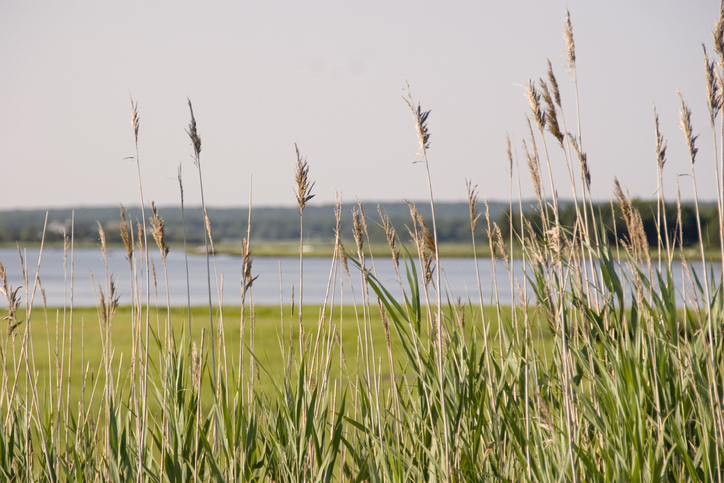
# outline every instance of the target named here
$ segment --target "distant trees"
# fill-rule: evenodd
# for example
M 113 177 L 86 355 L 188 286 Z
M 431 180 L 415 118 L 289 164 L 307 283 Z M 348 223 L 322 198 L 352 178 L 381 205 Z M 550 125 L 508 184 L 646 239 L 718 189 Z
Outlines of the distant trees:
M 289 241 L 298 239 L 298 208 L 259 207 L 252 210 L 252 240 Z M 41 240 L 46 211 L 34 210 L 0 211 L 0 243 L 35 243 Z M 92 242 L 98 239 L 97 221 L 103 225 L 108 243 L 120 244 L 120 207 L 104 208 L 83 208 L 75 210 L 75 238 L 77 242 Z M 440 243 L 469 243 L 471 239 L 468 203 L 441 203 L 436 206 L 437 215 L 438 239 Z M 215 241 L 237 241 L 246 237 L 248 209 L 244 208 L 209 208 L 209 214 Z M 333 240 L 335 223 L 332 205 L 308 206 L 305 212 L 305 236 L 310 240 Z M 593 207 L 599 221 L 609 243 L 614 243 L 616 238 L 628 240 L 627 228 L 617 204 L 601 203 Z M 647 240 L 651 246 L 656 246 L 659 234 L 664 237 L 664 217 L 658 223 L 656 200 L 633 200 L 633 206 L 640 212 Z M 705 246 L 718 246 L 720 236 L 715 203 L 700 204 L 700 218 Z M 389 203 L 382 206 L 383 211 L 389 217 L 402 241 L 409 241 L 407 226 L 411 226 L 409 208 L 406 203 Z M 70 234 L 71 210 L 51 210 L 49 214 L 46 242 L 62 242 L 64 229 Z M 696 245 L 699 240 L 696 215 L 693 204 L 686 203 L 681 206 L 681 222 L 684 246 Z M 160 215 L 164 218 L 167 240 L 172 243 L 183 242 L 183 230 L 180 208 L 159 208 Z M 186 208 L 186 233 L 188 243 L 203 243 L 204 225 L 201 209 Z M 376 203 L 364 203 L 364 207 L 371 243 L 386 244 L 386 236 L 380 224 Z M 490 204 L 491 221 L 497 222 L 504 236 L 508 238 L 510 231 L 510 216 L 507 203 L 494 203 Z M 665 224 L 671 241 L 680 238 L 676 204 L 668 203 L 665 207 Z M 560 220 L 563 226 L 572 229 L 576 218 L 576 209 L 572 203 L 560 202 Z M 524 215 L 536 233 L 540 236 L 541 218 L 536 204 L 524 203 Z M 342 235 L 345 243 L 352 242 L 351 204 L 342 205 Z M 486 239 L 487 223 L 482 218 L 476 227 L 476 240 L 483 243 Z M 131 208 L 128 213 L 136 232 L 141 209 Z M 513 210 L 513 233 L 517 238 L 520 227 L 518 209 Z M 418 203 L 417 208 L 429 224 L 429 203 Z
M 676 203 L 667 203 L 662 212 L 658 213 L 655 200 L 635 200 L 631 203 L 640 213 L 647 241 L 651 247 L 657 246 L 659 238 L 664 241 L 667 233 L 671 244 L 681 237 L 683 246 L 688 247 L 698 244 L 699 239 L 696 214 L 693 203 L 681 203 L 681 231 L 679 225 Z M 595 228 L 604 233 L 608 242 L 612 245 L 617 240 L 629 240 L 629 233 L 617 203 L 594 204 L 595 218 L 604 225 Z M 705 247 L 719 246 L 721 236 L 715 204 L 700 204 L 700 217 L 703 239 Z M 575 205 L 568 203 L 559 210 L 559 218 L 562 225 L 570 231 L 573 227 L 577 218 Z M 528 211 L 524 211 L 524 217 L 532 226 L 535 233 L 541 236 L 541 212 L 532 208 Z M 510 212 L 506 211 L 498 220 L 501 230 L 507 235 L 510 225 Z M 518 211 L 514 209 L 513 218 L 513 231 L 518 237 L 520 229 L 520 219 Z M 549 217 L 554 217 L 550 208 Z M 592 233 L 593 226 L 589 226 Z

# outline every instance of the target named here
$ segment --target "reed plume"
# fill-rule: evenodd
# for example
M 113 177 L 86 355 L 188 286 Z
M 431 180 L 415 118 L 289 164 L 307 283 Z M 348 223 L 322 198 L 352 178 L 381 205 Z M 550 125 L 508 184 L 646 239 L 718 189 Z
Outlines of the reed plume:
M 300 334 L 299 339 L 300 357 L 303 352 L 304 337 L 303 318 L 303 252 L 304 246 L 303 213 L 307 204 L 315 195 L 310 193 L 315 183 L 309 181 L 309 166 L 305 158 L 301 157 L 297 144 L 295 143 L 296 160 L 295 173 L 296 190 L 295 195 L 298 204 L 300 216 L 300 235 L 299 258 L 300 262 L 299 271 L 299 326 Z

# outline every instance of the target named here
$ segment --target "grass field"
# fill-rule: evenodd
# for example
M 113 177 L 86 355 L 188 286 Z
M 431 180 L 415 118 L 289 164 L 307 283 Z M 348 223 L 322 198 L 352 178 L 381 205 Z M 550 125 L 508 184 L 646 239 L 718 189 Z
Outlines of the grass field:
M 68 367 L 70 367 L 70 404 L 75 408 L 83 395 L 87 401 L 93 401 L 90 395 L 96 382 L 102 387 L 104 383 L 103 361 L 105 332 L 99 321 L 98 308 L 75 308 L 71 317 L 70 309 L 47 308 L 41 313 L 36 312 L 32 318 L 30 339 L 33 346 L 33 363 L 38 387 L 68 390 Z M 291 315 L 291 307 L 267 306 L 255 306 L 255 352 L 259 369 L 260 387 L 269 391 L 270 380 L 282 380 L 286 363 L 283 347 L 296 347 L 299 343 L 298 313 Z M 127 387 L 132 349 L 132 311 L 130 306 L 117 307 L 112 323 L 113 369 L 115 382 L 122 388 Z M 348 367 L 341 372 L 354 376 L 358 369 L 355 365 L 364 349 L 361 345 L 359 318 L 365 307 L 345 305 L 335 308 L 331 315 L 336 322 Z M 215 325 L 223 327 L 228 368 L 238 368 L 241 307 L 227 305 L 221 311 L 218 306 L 213 308 Z M 24 370 L 21 366 L 22 330 L 18 330 L 13 337 L 3 340 L 6 357 L 6 373 L 12 375 L 20 369 L 18 384 L 19 390 L 25 391 Z M 380 356 L 386 353 L 386 343 L 379 311 L 370 313 L 372 352 Z M 189 340 L 187 333 L 188 312 L 186 308 L 172 307 L 171 320 L 177 345 Z M 200 342 L 202 330 L 208 332 L 209 317 L 208 307 L 191 307 L 192 340 Z M 303 313 L 305 337 L 315 339 L 319 327 L 318 320 L 322 312 L 322 306 L 306 305 Z M 464 317 L 474 323 L 466 327 L 467 337 L 481 337 L 479 308 L 468 307 L 464 309 Z M 151 313 L 152 335 L 163 334 L 166 317 L 166 308 L 154 308 Z M 345 362 L 340 360 L 339 345 L 335 345 L 333 352 L 333 366 L 338 373 Z M 393 358 L 398 367 L 405 362 L 397 343 L 392 343 Z M 537 344 L 550 350 L 550 331 L 542 332 Z M 381 360 L 381 376 L 388 384 L 389 364 L 386 357 Z M 157 366 L 162 353 L 154 343 L 150 357 Z M 485 308 L 488 320 L 497 320 L 497 308 L 489 306 Z M 43 404 L 52 405 L 51 398 L 66 397 L 65 392 L 59 396 L 46 391 Z M 511 319 L 510 307 L 501 307 L 501 314 L 507 321 Z M 246 330 L 244 346 L 250 348 L 250 331 Z M 26 320 L 25 311 L 21 310 L 17 313 L 19 320 Z M 249 367 L 245 365 L 243 377 L 246 381 L 249 377 Z M 489 328 L 493 334 L 497 332 L 497 323 L 493 322 Z M 14 377 L 7 382 L 12 385 Z

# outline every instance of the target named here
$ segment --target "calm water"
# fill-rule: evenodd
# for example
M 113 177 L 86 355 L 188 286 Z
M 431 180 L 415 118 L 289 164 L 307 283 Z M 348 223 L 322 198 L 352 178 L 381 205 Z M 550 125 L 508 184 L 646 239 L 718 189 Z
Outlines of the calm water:
M 304 303 L 322 304 L 329 289 L 329 295 L 335 302 L 350 303 L 361 301 L 362 291 L 359 271 L 350 263 L 351 281 L 340 267 L 333 267 L 331 258 L 304 258 Z M 298 301 L 299 273 L 299 259 L 292 257 L 258 257 L 253 259 L 252 274 L 258 277 L 253 286 L 253 298 L 256 304 L 290 304 L 293 290 Z M 100 249 L 81 249 L 74 252 L 73 305 L 78 306 L 96 306 L 98 299 L 98 285 L 105 287 L 106 269 Z M 45 291 L 48 306 L 61 307 L 65 302 L 70 303 L 71 271 L 70 254 L 64 267 L 62 249 L 47 249 L 43 251 L 39 274 L 40 283 Z M 479 300 L 474 262 L 470 259 L 441 259 L 444 277 L 442 283 L 453 300 L 459 297 L 477 304 Z M 223 304 L 238 305 L 241 299 L 240 288 L 242 261 L 240 257 L 219 254 L 216 258 L 216 278 L 211 258 L 212 296 L 213 304 L 218 304 L 218 287 L 223 286 Z M 186 271 L 184 255 L 180 250 L 170 251 L 167 258 L 170 300 L 172 305 L 181 306 L 187 303 Z M 108 250 L 108 272 L 116 282 L 122 306 L 131 303 L 131 279 L 125 250 Z M 208 303 L 206 260 L 205 255 L 188 255 L 191 305 L 203 305 Z M 0 249 L 0 260 L 6 268 L 9 283 L 15 288 L 23 286 L 19 253 L 14 249 Z M 390 258 L 375 258 L 375 264 L 379 280 L 396 296 L 400 295 L 400 288 Z M 486 259 L 478 261 L 484 302 L 489 303 L 494 299 L 492 262 Z M 158 250 L 153 250 L 151 254 L 157 277 L 157 295 L 151 294 L 152 303 L 156 298 L 159 305 L 166 305 L 166 296 L 163 267 Z M 509 304 L 511 299 L 510 278 L 501 261 L 497 263 L 498 298 L 502 304 Z M 22 252 L 29 274 L 29 292 L 31 292 L 38 262 L 39 250 L 28 250 Z M 521 285 L 525 281 L 521 260 L 515 260 L 513 265 L 516 279 Z M 677 267 L 674 271 L 676 287 L 681 287 L 681 270 Z M 39 291 L 35 294 L 35 304 L 42 304 L 42 297 Z M 24 286 L 19 292 L 24 303 L 26 295 Z M 721 275 L 721 264 L 717 263 L 714 271 Z M 701 275 L 701 264 L 694 264 L 695 270 Z M 139 265 L 139 279 L 146 280 Z M 6 304 L 0 295 L 0 308 Z M 91 279 L 91 275 L 95 280 L 95 290 Z

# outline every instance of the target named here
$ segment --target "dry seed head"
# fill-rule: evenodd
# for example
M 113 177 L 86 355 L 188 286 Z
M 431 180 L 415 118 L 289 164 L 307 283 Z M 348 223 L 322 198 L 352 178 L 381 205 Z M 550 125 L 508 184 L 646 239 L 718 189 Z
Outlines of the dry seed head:
M 127 251 L 127 254 L 129 261 L 132 259 L 133 253 L 133 241 L 130 233 L 129 232 L 128 221 L 126 215 L 126 211 L 125 207 L 121 204 L 121 217 L 120 234 L 125 247 Z
M 251 288 L 253 283 L 258 277 L 252 277 L 252 265 L 253 259 L 251 255 L 250 245 L 249 240 L 245 238 L 242 240 L 243 262 L 243 291 L 245 292 Z
M 717 74 L 714 61 L 709 59 L 705 45 L 702 44 L 704 55 L 704 61 L 706 78 L 708 106 L 710 117 L 710 123 L 713 126 L 722 104 L 722 94 L 719 90 L 719 84 L 717 78 Z
M 486 198 L 484 198 L 485 213 L 485 217 L 487 224 L 487 230 L 486 230 L 490 245 L 491 251 L 494 252 L 493 243 L 494 241 L 491 236 L 492 234 L 492 227 L 491 223 L 489 205 Z
M 541 183 L 538 159 L 537 156 L 529 151 L 528 146 L 524 138 L 522 143 L 528 166 L 535 193 L 539 201 L 542 201 Z
M 11 285 L 8 284 L 4 265 L 0 261 L 0 281 L 3 283 L 0 286 L 0 292 L 6 297 L 8 304 L 8 315 L 2 319 L 8 320 L 8 325 L 7 334 L 11 335 L 13 332 L 20 324 L 17 320 L 16 315 L 18 309 L 20 305 L 20 301 L 18 294 L 20 287 L 14 290 L 13 290 Z
M 190 99 L 187 99 L 190 112 L 191 118 L 188 129 L 186 131 L 189 136 L 191 140 L 194 151 L 194 163 L 198 169 L 200 163 L 201 140 L 198 134 L 197 127 L 193 111 L 192 103 L 191 103 Z
M 100 303 L 99 304 L 100 322 L 103 327 L 107 326 L 108 319 L 107 312 L 107 308 L 105 300 L 105 296 L 103 292 L 102 286 L 99 284 Z
M 466 185 L 468 194 L 469 208 L 469 212 L 471 227 L 472 231 L 474 231 L 478 220 L 481 215 L 482 214 L 477 212 L 477 205 L 478 201 L 477 186 L 479 185 L 472 186 L 472 182 L 466 179 Z M 508 139 L 509 146 L 510 144 Z
M 104 259 L 108 258 L 107 257 L 107 248 L 106 241 L 105 232 L 100 222 L 98 221 L 97 220 L 97 224 L 101 248 L 103 255 Z
M 344 246 L 341 240 L 341 238 L 338 242 L 339 250 L 340 248 L 339 253 L 345 273 L 349 276 L 350 274 L 348 266 L 348 261 Z
M 572 77 L 575 77 L 576 58 L 575 47 L 572 25 L 568 8 L 566 8 L 566 16 L 564 24 L 564 38 L 566 43 L 567 51 L 567 60 L 568 64 L 569 72 Z
M 465 317 L 465 304 L 459 296 L 455 303 L 456 317 L 460 327 L 464 334 L 466 318 Z
M 430 231 L 426 225 L 423 218 L 418 211 L 418 223 L 422 230 L 423 240 L 425 248 L 431 253 L 435 254 L 435 242 L 433 237 Z
M 564 137 L 560 130 L 558 122 L 556 109 L 547 84 L 541 79 L 539 80 L 542 92 L 542 96 L 546 106 L 545 112 L 546 122 L 549 131 L 558 141 L 562 148 Z
M 615 193 L 620 208 L 622 212 L 625 221 L 631 217 L 631 207 L 630 202 L 625 195 L 617 178 L 618 177 L 614 177 Z
M 361 201 L 358 200 L 358 206 L 360 214 L 360 219 L 363 232 L 367 237 L 368 241 L 369 240 L 368 229 L 367 222 L 366 224 L 366 219 Z
M 192 347 L 191 357 L 192 371 L 192 381 L 193 387 L 196 393 L 198 393 L 200 388 L 201 376 L 201 360 L 197 346 L 195 342 L 193 342 Z
M 399 268 L 399 251 L 396 245 L 397 238 L 395 230 L 390 221 L 388 216 L 383 215 L 380 205 L 378 205 L 377 209 L 382 222 L 388 244 L 391 250 L 393 265 L 397 272 Z
M 720 14 L 718 19 L 715 25 L 715 29 L 712 33 L 714 42 L 714 46 L 715 52 L 719 55 L 720 59 L 720 66 L 724 66 L 724 0 L 720 4 Z
M 183 205 L 184 198 L 184 194 L 182 178 L 182 165 L 183 164 L 179 163 L 178 170 L 178 174 L 177 178 L 179 182 L 180 188 L 180 192 L 181 204 Z
M 717 100 L 718 100 L 720 110 L 724 105 L 724 80 L 722 77 L 723 73 L 722 68 L 716 69 L 715 67 L 714 72 L 714 81 L 716 85 L 716 89 L 718 96 Z
M 353 224 L 353 234 L 356 244 L 359 256 L 362 256 L 363 250 L 363 241 L 364 243 L 363 234 L 362 223 L 360 219 L 361 215 L 360 211 L 356 208 L 352 208 Z
M 301 215 L 308 201 L 310 201 L 315 195 L 311 194 L 311 191 L 315 183 L 310 184 L 308 175 L 309 167 L 306 158 L 302 158 L 296 143 L 295 146 L 297 161 L 295 171 L 295 178 L 297 189 L 295 195 L 300 211 Z
M 430 147 L 429 141 L 430 135 L 427 125 L 427 120 L 431 111 L 422 111 L 419 101 L 415 102 L 413 99 L 409 89 L 409 84 L 405 81 L 405 94 L 403 98 L 406 103 L 411 110 L 415 121 L 419 144 L 420 144 L 419 150 L 423 152 Z
M 568 132 L 568 137 L 579 159 L 581 170 L 582 176 L 586 183 L 587 188 L 590 190 L 591 182 L 591 177 L 588 163 L 587 162 L 587 154 L 581 151 L 580 146 L 576 138 Z
M 144 244 L 143 239 L 144 241 L 144 229 L 143 224 L 139 221 L 137 221 L 137 235 L 136 246 L 138 250 L 142 252 L 143 250 Z
M 691 163 L 694 164 L 698 148 L 695 147 L 695 142 L 698 137 L 693 135 L 693 128 L 691 120 L 691 111 L 690 109 L 684 100 L 681 93 L 677 88 L 677 94 L 679 97 L 681 102 L 680 121 L 680 127 L 684 133 L 689 150 Z
M 341 205 L 337 191 L 335 189 L 335 204 L 334 208 L 335 222 L 335 238 L 338 242 L 341 237 Z
M 549 242 L 550 246 L 554 253 L 558 255 L 558 257 L 553 259 L 553 263 L 556 264 L 559 260 L 564 244 L 562 238 L 562 229 L 558 226 L 554 226 L 547 231 L 547 238 Z
M 204 206 L 203 210 L 204 212 L 205 226 L 208 234 L 211 252 L 211 253 L 215 253 L 215 251 L 212 233 L 211 225 L 209 216 L 206 207 Z
M 512 150 L 511 143 L 509 135 L 506 134 L 506 152 L 509 168 L 509 175 L 512 180 L 513 172 L 513 163 Z
M 645 234 L 641 217 L 638 211 L 633 206 L 629 197 L 624 193 L 617 178 L 614 178 L 615 188 L 615 192 L 629 235 L 629 245 L 633 252 L 636 259 L 641 259 L 641 255 L 648 251 L 648 243 Z
M 389 322 L 386 311 L 380 299 L 378 299 L 378 303 L 380 312 L 381 319 L 385 335 L 385 339 L 388 347 L 392 346 L 391 345 L 391 340 Z
M 405 200 L 409 206 L 413 223 L 414 231 L 408 227 L 408 231 L 418 252 L 418 255 L 423 264 L 423 273 L 425 286 L 429 285 L 432 281 L 433 270 L 431 265 L 432 261 L 432 256 L 428 253 L 434 253 L 434 241 L 431 236 L 429 231 L 425 225 L 422 217 L 412 202 L 408 200 Z
M 158 292 L 157 291 L 157 275 L 154 261 L 151 257 L 150 262 L 154 289 L 154 293 Z
M 130 100 L 132 108 L 132 117 L 131 122 L 134 133 L 135 144 L 137 144 L 138 140 L 139 127 L 140 123 L 137 108 L 137 101 L 135 104 L 131 96 Z
M 632 215 L 632 226 L 630 230 L 630 236 L 636 258 L 640 260 L 643 256 L 648 262 L 650 257 L 648 247 L 649 247 L 640 213 L 637 209 L 634 209 Z
M 656 145 L 655 150 L 657 161 L 658 166 L 661 171 L 666 163 L 666 155 L 667 143 L 662 134 L 660 130 L 659 117 L 655 106 L 654 104 L 655 127 Z
M 506 245 L 503 239 L 502 232 L 499 226 L 494 221 L 493 226 L 493 236 L 495 240 L 495 247 L 499 250 L 503 257 L 506 268 L 510 267 L 509 266 L 509 258 Z
M 547 64 L 548 68 L 547 72 L 548 76 L 548 80 L 550 85 L 555 102 L 559 107 L 562 107 L 561 102 L 561 98 L 560 94 L 559 87 L 557 80 L 553 72 L 552 65 L 549 59 L 547 59 Z
M 533 117 L 536 122 L 541 133 L 543 132 L 545 128 L 546 116 L 541 107 L 540 99 L 540 95 L 537 90 L 533 80 L 529 80 L 525 87 L 525 95 L 530 105 L 533 115 Z
M 429 285 L 433 283 L 433 274 L 434 270 L 432 266 L 432 257 L 428 256 L 424 256 L 423 260 L 424 264 L 424 284 L 425 286 Z
M 158 246 L 161 252 L 162 258 L 165 262 L 166 256 L 169 252 L 169 248 L 165 240 L 165 227 L 163 218 L 159 216 L 155 203 L 152 200 L 151 205 L 153 215 L 151 219 L 152 235 Z
M 334 210 L 336 222 L 335 233 L 335 240 L 337 247 L 339 256 L 342 262 L 343 268 L 349 277 L 349 272 L 347 256 L 345 250 L 344 246 L 341 239 L 341 206 L 337 192 L 335 192 L 335 206 Z

